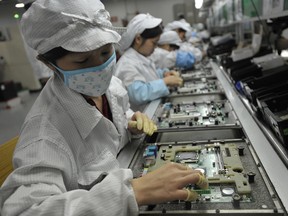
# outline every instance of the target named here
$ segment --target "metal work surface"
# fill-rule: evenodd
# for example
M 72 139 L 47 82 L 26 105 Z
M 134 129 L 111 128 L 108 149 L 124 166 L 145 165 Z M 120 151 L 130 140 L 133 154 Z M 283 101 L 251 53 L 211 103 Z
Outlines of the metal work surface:
M 135 177 L 139 177 L 158 168 L 167 162 L 171 161 L 184 164 L 192 168 L 200 170 L 208 178 L 209 188 L 200 189 L 195 185 L 187 185 L 186 188 L 197 193 L 197 199 L 188 202 L 177 200 L 172 202 L 140 207 L 140 215 L 241 215 L 245 214 L 252 215 L 287 215 L 286 211 L 288 204 L 288 190 L 286 190 L 288 179 L 287 168 L 278 154 L 264 130 L 255 119 L 245 105 L 227 77 L 216 63 L 210 61 L 210 66 L 217 77 L 215 82 L 222 92 L 210 91 L 200 91 L 172 93 L 169 97 L 154 102 L 145 110 L 147 115 L 158 123 L 159 130 L 150 137 L 142 137 L 128 145 L 118 156 L 122 167 L 132 169 Z M 208 79 L 201 79 L 191 84 L 191 88 L 203 88 Z M 223 118 L 226 112 L 232 113 L 230 120 Z M 205 117 L 200 120 L 195 118 L 196 113 Z M 215 119 L 221 116 L 220 120 L 215 125 Z M 193 122 L 190 124 L 191 116 L 193 116 Z M 211 88 L 215 90 L 214 83 Z M 253 176 L 254 180 L 249 179 Z
M 143 142 L 145 138 L 146 137 L 142 136 L 137 137 L 137 135 L 135 138 L 131 140 L 131 142 L 126 145 L 120 152 L 117 157 L 117 159 L 119 163 L 121 168 L 128 168 L 133 158 L 135 153 L 139 147 Z M 156 111 L 156 110 L 159 105 L 161 100 L 160 99 L 152 101 L 147 107 L 146 107 L 144 111 L 147 116 L 152 119 L 153 116 Z
M 164 129 L 160 132 L 156 133 L 152 136 L 153 137 L 147 138 L 148 142 L 171 142 L 192 141 L 201 141 L 214 140 L 231 139 L 235 139 L 235 138 L 239 139 L 245 137 L 241 128 L 235 126 L 234 128 L 219 127 L 217 128 L 208 128 L 208 127 L 204 129 L 202 128 L 178 128 L 174 130 L 169 130 L 171 129 L 165 130 Z
M 184 94 L 191 95 L 198 94 L 215 93 L 219 93 L 223 92 L 223 90 L 219 83 L 217 79 L 209 79 L 203 78 L 202 80 L 186 81 L 184 83 L 182 87 L 178 87 L 174 89 L 171 93 L 172 97 L 174 95 Z
M 176 128 L 191 127 L 210 127 L 225 126 L 229 126 L 237 124 L 237 120 L 236 117 L 232 111 L 232 107 L 227 100 L 218 100 L 216 101 L 212 100 L 208 100 L 204 102 L 195 102 L 193 98 L 194 97 L 190 97 L 190 102 L 186 101 L 181 103 L 176 103 L 166 102 L 160 105 L 156 111 L 155 115 L 157 116 L 156 123 L 157 121 L 158 131 L 169 128 L 172 129 Z
M 277 196 L 273 196 L 273 189 L 267 180 L 262 168 L 254 158 L 253 150 L 250 146 L 250 143 L 240 139 L 225 140 L 209 142 L 205 141 L 195 142 L 188 141 L 184 142 L 145 143 L 136 156 L 131 166 L 135 177 L 143 176 L 168 162 L 174 162 L 184 164 L 189 167 L 199 170 L 205 175 L 209 183 L 209 188 L 202 189 L 195 185 L 186 185 L 187 189 L 195 191 L 198 194 L 194 201 L 188 202 L 177 200 L 172 202 L 154 205 L 140 207 L 140 215 L 153 212 L 156 215 L 160 215 L 165 211 L 168 215 L 172 214 L 185 215 L 186 210 L 190 210 L 190 214 L 202 212 L 201 215 L 212 215 L 220 213 L 224 210 L 231 210 L 235 213 L 230 212 L 231 215 L 236 214 L 241 214 L 245 211 L 250 211 L 250 215 L 258 215 L 260 212 L 264 215 L 285 215 L 279 204 Z M 214 210 L 218 209 L 218 213 Z
M 226 95 L 239 119 L 244 129 L 247 136 L 251 142 L 252 145 L 263 166 L 276 190 L 283 204 L 287 211 L 288 207 L 288 192 L 287 188 L 288 176 L 288 172 L 287 168 L 273 148 L 271 144 L 257 124 L 254 119 L 244 105 L 235 91 L 231 84 L 227 79 L 223 72 L 216 63 L 212 62 L 211 61 L 211 65 L 217 77 L 225 90 Z

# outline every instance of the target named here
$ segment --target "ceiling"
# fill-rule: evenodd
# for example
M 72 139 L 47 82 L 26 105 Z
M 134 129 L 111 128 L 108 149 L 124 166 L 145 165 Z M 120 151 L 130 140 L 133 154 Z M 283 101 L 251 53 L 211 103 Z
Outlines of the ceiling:
M 0 0 L 0 6 L 3 5 L 15 5 L 16 3 L 20 3 L 16 0 Z

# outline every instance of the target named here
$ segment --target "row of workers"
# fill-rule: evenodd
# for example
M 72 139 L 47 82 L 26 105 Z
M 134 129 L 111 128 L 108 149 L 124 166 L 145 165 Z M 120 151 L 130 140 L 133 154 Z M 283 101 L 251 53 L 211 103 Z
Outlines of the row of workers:
M 179 77 L 179 73 L 170 69 L 176 67 L 186 69 L 192 68 L 195 62 L 201 60 L 203 55 L 201 50 L 193 46 L 191 43 L 185 42 L 185 35 L 189 30 L 190 24 L 180 21 L 175 21 L 166 25 L 163 33 L 162 26 L 162 19 L 154 17 L 148 14 L 137 14 L 129 23 L 127 27 L 127 31 L 123 34 L 120 43 L 120 49 L 125 51 L 117 63 L 115 75 L 122 80 L 128 92 L 130 102 L 132 110 L 136 111 L 138 110 L 143 111 L 148 102 L 169 95 L 169 87 L 176 87 L 182 85 L 183 80 Z
M 141 134 L 152 135 L 157 129 L 154 123 L 144 114 L 138 111 L 134 112 L 130 109 L 128 93 L 121 80 L 114 75 L 116 67 L 116 57 L 114 44 L 118 44 L 121 38 L 109 20 L 109 15 L 100 0 L 36 0 L 24 14 L 21 20 L 21 30 L 27 44 L 38 52 L 38 59 L 51 69 L 54 74 L 48 81 L 26 117 L 13 157 L 14 171 L 10 174 L 1 187 L 0 192 L 0 211 L 2 216 L 41 215 L 108 215 L 129 216 L 138 215 L 140 206 L 176 200 L 196 200 L 197 192 L 184 188 L 189 184 L 195 184 L 202 188 L 208 188 L 207 180 L 201 172 L 180 164 L 168 162 L 162 167 L 139 178 L 134 178 L 131 169 L 121 168 L 117 159 L 118 152 L 128 143 L 132 145 L 131 140 L 138 139 Z M 150 38 L 149 26 L 141 23 L 145 20 L 151 21 L 150 28 L 157 27 L 161 20 L 143 15 L 139 15 L 144 18 L 139 20 L 143 30 L 137 30 L 126 46 L 127 50 L 120 59 L 116 73 L 126 78 L 130 79 L 132 75 L 124 59 L 129 58 L 130 52 L 142 57 L 143 61 L 129 59 L 130 63 L 140 68 L 147 64 L 147 68 L 154 68 L 153 64 L 146 59 L 145 51 L 150 49 L 149 54 L 154 49 L 158 36 Z M 135 82 L 131 79 L 132 87 L 126 82 L 128 92 L 136 91 L 142 87 L 141 82 Z M 143 83 L 147 83 L 146 78 L 140 74 L 143 78 Z M 161 32 L 159 27 L 159 36 Z

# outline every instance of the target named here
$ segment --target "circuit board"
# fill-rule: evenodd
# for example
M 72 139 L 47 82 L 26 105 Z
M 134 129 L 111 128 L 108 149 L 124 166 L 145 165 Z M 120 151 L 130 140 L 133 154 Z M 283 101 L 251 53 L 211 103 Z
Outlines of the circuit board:
M 170 95 L 165 98 L 163 98 L 162 103 L 170 102 L 174 104 L 187 104 L 195 102 L 198 103 L 204 103 L 210 101 L 222 101 L 227 100 L 227 98 L 225 94 L 223 92 L 219 93 L 213 92 L 215 93 L 197 94 L 191 94 L 193 95 L 186 94 Z
M 171 202 L 154 205 L 141 206 L 140 210 L 140 215 L 191 215 L 215 215 L 213 214 L 222 215 L 240 215 L 249 212 L 249 215 L 284 215 L 284 213 L 278 205 L 277 198 L 271 195 L 272 188 L 268 183 L 263 171 L 259 163 L 255 161 L 252 152 L 251 145 L 244 140 L 240 139 L 231 140 L 188 142 L 146 143 L 136 157 L 131 166 L 135 177 L 140 177 L 170 162 L 180 163 L 202 172 L 206 177 L 209 183 L 208 189 L 201 189 L 191 183 L 185 187 L 198 193 L 198 198 L 194 201 L 188 201 L 176 200 Z
M 170 162 L 179 163 L 202 172 L 205 176 L 209 183 L 209 187 L 204 189 L 192 184 L 185 185 L 186 189 L 196 192 L 197 198 L 192 201 L 175 200 L 165 203 L 147 205 L 139 207 L 139 215 L 167 215 L 171 216 L 188 215 L 194 215 L 198 216 L 207 215 L 227 216 L 240 215 L 264 215 L 287 216 L 285 210 L 259 160 L 236 115 L 219 81 L 215 78 L 208 61 L 195 65 L 192 71 L 182 71 L 181 75 L 184 81 L 183 86 L 170 89 L 171 94 L 162 99 L 154 114 L 153 119 L 157 124 L 158 130 L 150 137 L 145 137 L 129 166 L 132 170 L 135 178 L 143 176 Z
M 183 85 L 183 86 L 172 89 L 171 94 L 171 95 L 188 94 L 200 94 L 215 93 L 219 93 L 223 92 L 223 90 L 219 83 L 219 81 L 215 79 L 210 79 L 202 78 L 201 80 L 189 81 L 185 81 Z
M 186 71 L 181 73 L 181 77 L 182 77 L 184 81 L 192 80 L 197 79 L 206 78 L 210 79 L 208 78 L 216 78 L 216 77 L 212 70 L 210 69 L 198 69 L 200 70 L 196 70 Z
M 221 100 L 219 101 L 193 102 L 189 102 L 187 101 L 180 103 L 175 104 L 170 102 L 167 102 L 159 106 L 155 113 L 157 117 L 157 125 L 159 130 L 164 129 L 170 128 L 189 127 L 199 127 L 222 126 L 229 126 L 237 124 L 236 116 L 232 113 L 232 109 L 229 102 L 226 100 Z M 193 97 L 189 100 L 193 101 Z

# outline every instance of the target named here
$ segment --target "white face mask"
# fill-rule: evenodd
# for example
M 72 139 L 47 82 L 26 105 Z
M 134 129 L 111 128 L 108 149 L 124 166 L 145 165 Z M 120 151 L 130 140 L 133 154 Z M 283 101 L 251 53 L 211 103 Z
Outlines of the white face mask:
M 115 51 L 110 58 L 106 62 L 99 66 L 75 70 L 66 71 L 61 69 L 54 65 L 57 69 L 64 77 L 64 81 L 65 85 L 79 93 L 89 96 L 97 97 L 104 94 L 108 88 L 116 65 L 116 56 Z

